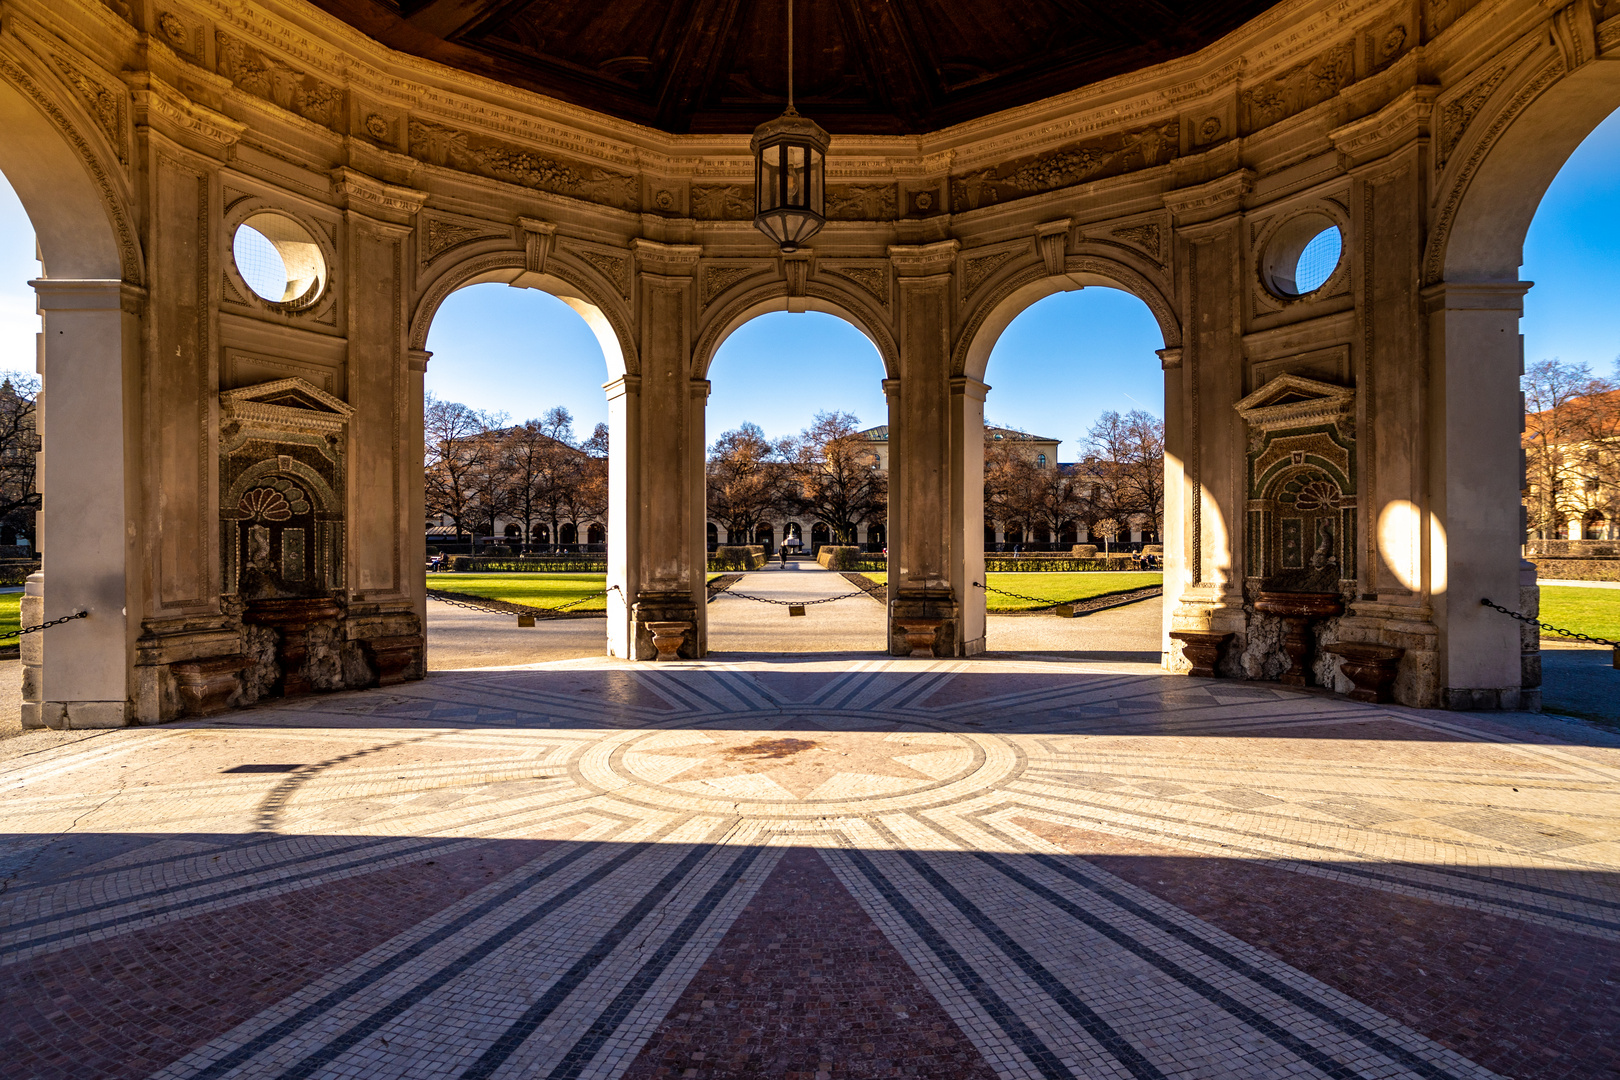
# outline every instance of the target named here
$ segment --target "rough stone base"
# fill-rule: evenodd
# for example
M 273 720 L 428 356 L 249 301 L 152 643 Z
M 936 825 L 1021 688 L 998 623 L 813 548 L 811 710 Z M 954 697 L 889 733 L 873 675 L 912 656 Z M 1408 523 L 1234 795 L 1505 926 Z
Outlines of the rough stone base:
M 1504 688 L 1445 688 L 1442 692 L 1442 708 L 1453 711 L 1519 711 L 1525 708 L 1523 703 L 1525 695 L 1521 687 Z M 1537 702 L 1539 708 L 1539 694 L 1535 694 Z
M 642 592 L 631 610 L 634 639 L 634 658 L 639 661 L 657 660 L 658 653 L 649 624 L 655 622 L 685 622 L 691 625 L 677 654 L 679 659 L 699 659 L 706 653 L 699 632 L 701 613 L 694 599 L 686 593 L 656 593 Z
M 892 656 L 906 657 L 912 653 L 906 632 L 900 625 L 900 621 L 923 620 L 937 620 L 940 624 L 935 636 L 934 655 L 940 657 L 967 655 L 960 640 L 960 609 L 949 589 L 933 590 L 908 590 L 897 595 L 892 590 L 888 622 L 889 652 Z

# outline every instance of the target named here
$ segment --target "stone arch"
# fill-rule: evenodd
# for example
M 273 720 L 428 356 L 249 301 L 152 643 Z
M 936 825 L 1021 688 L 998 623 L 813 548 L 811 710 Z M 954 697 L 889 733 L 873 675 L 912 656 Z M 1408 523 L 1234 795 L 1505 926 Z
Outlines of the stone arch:
M 1048 296 L 1089 286 L 1116 288 L 1142 300 L 1153 314 L 1168 350 L 1181 346 L 1181 327 L 1170 299 L 1146 273 L 1116 259 L 1090 254 L 1068 256 L 1063 276 L 1049 275 L 1044 261 L 1022 259 L 976 302 L 963 325 L 953 359 L 953 373 L 983 380 L 991 351 L 1004 330 L 1022 312 Z
M 1620 64 L 1597 60 L 1571 71 L 1548 44 L 1523 61 L 1494 91 L 1495 109 L 1477 116 L 1455 135 L 1443 127 L 1438 137 L 1442 152 L 1455 137 L 1445 163 L 1435 220 L 1424 262 L 1425 283 L 1517 281 L 1526 234 L 1549 186 L 1577 148 L 1598 125 L 1620 107 Z
M 851 324 L 871 341 L 878 351 L 887 378 L 897 377 L 899 370 L 898 347 L 885 322 L 872 307 L 853 293 L 821 282 L 808 283 L 805 296 L 789 299 L 786 282 L 776 282 L 747 292 L 712 311 L 706 320 L 694 348 L 692 378 L 705 379 L 719 347 L 735 330 L 760 315 L 786 310 L 814 311 L 835 316 Z
M 0 167 L 27 212 L 35 232 L 47 278 L 120 281 L 137 286 L 145 281 L 140 242 L 128 209 L 132 199 L 115 148 L 99 130 L 71 91 L 66 90 L 54 76 L 36 74 L 35 65 L 11 48 L 17 39 L 9 34 L 0 43 L 0 123 L 6 132 L 6 152 L 0 156 Z M 125 97 L 122 89 L 109 100 L 121 129 Z
M 596 337 L 607 362 L 609 380 L 640 371 L 630 319 L 619 301 L 604 296 L 579 274 L 562 275 L 564 261 L 555 255 L 548 260 L 545 274 L 527 271 L 527 255 L 520 249 L 474 255 L 451 264 L 439 272 L 419 295 L 412 313 L 408 347 L 423 351 L 434 316 L 451 293 L 475 284 L 500 283 L 538 289 L 557 297 L 580 315 Z

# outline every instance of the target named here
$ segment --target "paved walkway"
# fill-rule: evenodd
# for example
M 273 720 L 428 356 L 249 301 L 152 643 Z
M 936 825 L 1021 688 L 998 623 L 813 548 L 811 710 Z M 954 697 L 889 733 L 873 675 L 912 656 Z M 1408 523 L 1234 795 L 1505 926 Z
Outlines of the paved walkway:
M 1373 1078 L 1599 1077 L 1620 1071 L 1620 739 L 1544 719 L 1423 713 L 1265 686 L 1139 673 L 1131 664 L 816 659 L 627 666 L 595 658 L 518 670 L 448 673 L 401 687 L 285 701 L 210 721 L 94 733 L 69 744 L 0 743 L 0 1056 L 7 1078 L 699 1078 Z
M 784 603 L 820 600 L 857 591 L 841 574 L 829 571 L 813 561 L 799 561 L 746 574 L 732 589 L 732 595 L 723 593 L 708 604 L 710 652 L 715 654 L 850 653 L 882 654 L 887 651 L 884 606 L 865 594 L 807 607 L 805 616 L 791 617 Z M 767 598 L 778 603 L 763 603 L 745 599 L 737 593 Z

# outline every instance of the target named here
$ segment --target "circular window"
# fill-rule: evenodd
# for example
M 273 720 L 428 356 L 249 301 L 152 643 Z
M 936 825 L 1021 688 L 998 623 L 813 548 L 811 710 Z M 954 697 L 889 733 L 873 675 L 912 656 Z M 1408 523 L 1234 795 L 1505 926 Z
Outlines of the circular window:
M 1265 250 L 1261 270 L 1264 283 L 1274 294 L 1287 299 L 1299 298 L 1319 290 L 1329 279 L 1338 266 L 1342 256 L 1343 240 L 1340 228 L 1331 218 L 1319 213 L 1299 215 L 1285 223 L 1272 237 Z
M 295 310 L 309 307 L 319 299 L 326 281 L 326 263 L 318 244 L 303 227 L 291 219 L 275 213 L 264 212 L 251 215 L 237 227 L 233 236 L 233 256 L 242 279 L 257 296 L 278 307 Z

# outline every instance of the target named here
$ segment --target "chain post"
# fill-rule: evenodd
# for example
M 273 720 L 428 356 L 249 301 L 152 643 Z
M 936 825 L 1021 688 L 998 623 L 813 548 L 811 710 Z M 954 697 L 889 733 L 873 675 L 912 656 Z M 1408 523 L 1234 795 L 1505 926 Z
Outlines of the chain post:
M 1570 639 L 1608 646 L 1613 649 L 1613 666 L 1620 670 L 1620 642 L 1615 641 L 1557 627 L 1513 611 L 1495 603 L 1487 598 L 1482 598 L 1481 605 L 1488 607 L 1513 619 Z

